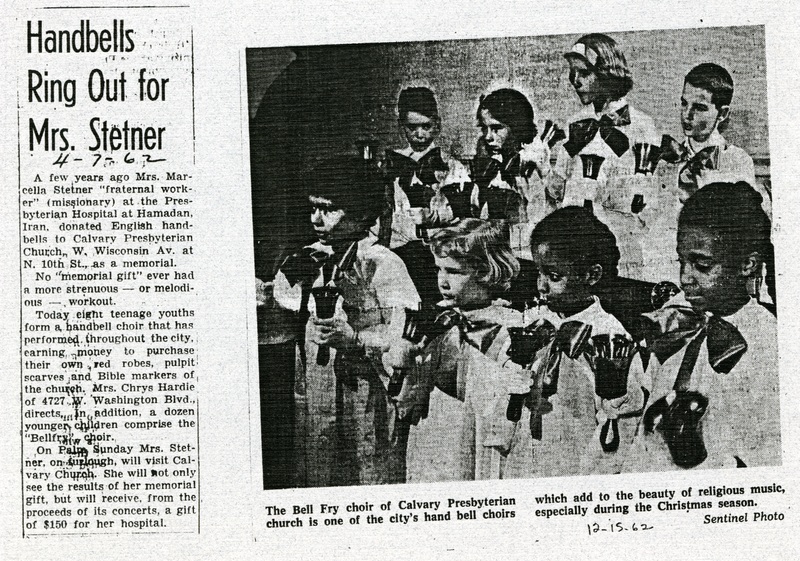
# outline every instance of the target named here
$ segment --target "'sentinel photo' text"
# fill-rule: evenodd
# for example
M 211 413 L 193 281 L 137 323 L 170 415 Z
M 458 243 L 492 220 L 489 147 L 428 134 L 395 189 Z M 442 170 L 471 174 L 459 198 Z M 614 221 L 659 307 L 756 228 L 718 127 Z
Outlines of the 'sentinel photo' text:
M 245 53 L 253 211 L 259 359 L 252 373 L 260 400 L 252 421 L 260 426 L 254 448 L 263 489 L 276 489 L 744 468 L 782 465 L 772 193 L 768 132 L 765 31 L 759 26 L 420 42 L 252 48 Z

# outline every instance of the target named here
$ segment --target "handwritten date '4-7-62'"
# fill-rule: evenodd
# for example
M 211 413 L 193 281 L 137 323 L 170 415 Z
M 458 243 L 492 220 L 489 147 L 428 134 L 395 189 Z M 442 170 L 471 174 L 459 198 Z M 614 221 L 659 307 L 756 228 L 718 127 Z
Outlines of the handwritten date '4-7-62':
M 93 117 L 88 124 L 93 138 L 93 143 L 87 148 L 91 151 L 115 152 L 121 150 L 127 151 L 162 150 L 164 143 L 164 134 L 167 127 L 141 126 L 131 126 L 126 119 L 121 125 L 102 120 L 98 117 Z M 49 118 L 44 118 L 38 125 L 34 118 L 29 118 L 29 150 L 33 151 L 38 148 L 48 151 L 62 151 L 75 150 L 68 137 L 69 129 L 51 126 Z
M 92 163 L 92 167 L 100 166 L 106 168 L 114 166 L 118 163 L 131 164 L 136 164 L 144 168 L 149 164 L 154 163 L 165 162 L 167 158 L 157 158 L 148 153 L 139 154 L 136 158 L 131 152 L 127 152 L 123 158 L 119 159 L 99 153 L 91 154 Z M 65 152 L 61 152 L 53 163 L 51 164 L 60 168 L 69 163 L 74 162 L 82 162 L 84 158 L 76 157 L 70 157 L 70 153 Z

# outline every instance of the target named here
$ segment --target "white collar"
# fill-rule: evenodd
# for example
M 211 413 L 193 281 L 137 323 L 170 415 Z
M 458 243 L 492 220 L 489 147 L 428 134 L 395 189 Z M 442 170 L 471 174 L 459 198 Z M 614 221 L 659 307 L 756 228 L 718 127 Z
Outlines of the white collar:
M 754 297 L 750 297 L 747 303 L 731 315 L 722 317 L 726 321 L 730 323 L 739 329 L 741 329 L 742 325 L 747 323 L 748 316 L 757 311 L 761 306 Z
M 571 316 L 564 317 L 562 321 L 579 321 L 587 324 L 591 324 L 593 319 L 597 317 L 598 313 L 603 311 L 599 299 L 596 295 L 592 295 L 592 304 L 583 310 Z
M 623 97 L 619 99 L 607 102 L 600 112 L 596 112 L 594 109 L 594 104 L 591 103 L 584 107 L 584 111 L 589 115 L 597 119 L 598 119 L 604 115 L 609 115 L 614 113 L 629 104 L 626 97 Z
M 755 298 L 751 297 L 746 304 L 729 316 L 717 316 L 738 328 L 743 325 L 747 325 L 747 319 L 752 313 L 760 311 L 761 306 Z M 691 307 L 691 305 L 685 297 L 685 293 L 680 291 L 667 301 L 663 306 L 680 306 Z

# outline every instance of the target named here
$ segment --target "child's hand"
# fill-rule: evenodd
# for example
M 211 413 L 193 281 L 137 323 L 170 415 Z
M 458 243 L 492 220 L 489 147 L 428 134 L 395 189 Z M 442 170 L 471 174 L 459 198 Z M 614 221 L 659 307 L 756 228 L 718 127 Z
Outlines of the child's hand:
M 702 168 L 696 178 L 696 182 L 698 189 L 702 188 L 712 183 L 725 182 L 735 183 L 737 179 L 737 175 L 722 172 L 717 169 L 710 169 Z
M 457 165 L 452 165 L 445 177 L 440 181 L 440 185 L 443 186 L 454 184 L 462 184 L 471 183 L 472 180 L 466 167 L 458 161 Z
M 395 369 L 407 369 L 413 367 L 417 356 L 421 353 L 422 349 L 421 345 L 413 343 L 410 341 L 401 338 L 394 341 L 384 356 L 384 364 L 389 367 Z
M 537 169 L 542 177 L 546 175 L 549 168 L 551 153 L 549 146 L 536 136 L 530 144 L 523 144 L 520 154 L 521 169 L 523 176 L 528 177 L 532 174 L 534 168 Z
M 429 223 L 434 226 L 439 226 L 448 224 L 452 222 L 454 218 L 454 214 L 447 198 L 439 191 L 437 191 L 430 201 L 430 218 Z
M 350 326 L 344 318 L 340 317 L 336 317 L 328 319 L 322 319 L 314 317 L 313 320 L 313 329 L 311 335 L 311 340 L 315 343 L 319 345 L 331 347 L 337 349 L 344 349 L 357 346 L 356 333 L 354 329 Z
M 617 419 L 623 414 L 625 414 L 629 408 L 627 406 L 629 400 L 627 395 L 619 398 L 609 399 L 601 399 L 600 411 L 598 413 L 598 418 L 603 418 L 601 422 L 607 419 Z
M 273 283 L 261 281 L 260 279 L 256 278 L 256 304 L 258 308 L 267 306 L 271 304 L 273 300 L 272 296 L 273 288 Z
M 431 221 L 432 212 L 428 209 L 422 208 L 411 208 L 406 212 L 412 223 L 416 225 L 428 225 Z
M 400 394 L 395 399 L 395 406 L 397 418 L 406 422 L 412 425 L 417 425 L 421 419 L 427 417 L 429 400 L 429 394 L 421 388 L 415 385 L 409 383 L 409 376 L 404 381 Z
M 679 172 L 678 181 L 678 195 L 681 203 L 685 203 L 688 198 L 698 190 L 698 177 L 686 166 Z

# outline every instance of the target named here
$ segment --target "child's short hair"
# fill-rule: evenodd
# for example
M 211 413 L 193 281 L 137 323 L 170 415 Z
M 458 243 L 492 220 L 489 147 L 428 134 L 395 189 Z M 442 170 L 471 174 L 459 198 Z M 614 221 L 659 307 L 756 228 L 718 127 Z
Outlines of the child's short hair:
M 564 56 L 568 58 L 573 57 L 580 57 L 589 64 L 591 68 L 599 78 L 612 100 L 620 99 L 629 93 L 633 85 L 633 80 L 624 55 L 615 40 L 605 34 L 594 33 L 582 36 Z
M 347 215 L 360 221 L 368 228 L 383 213 L 386 203 L 383 180 L 373 165 L 369 162 L 357 157 L 343 156 L 323 160 L 304 175 L 304 191 L 306 197 L 318 197 L 330 200 L 334 207 L 343 209 Z
M 429 88 L 423 87 L 409 87 L 400 92 L 398 100 L 398 114 L 401 119 L 405 118 L 408 112 L 415 112 L 423 115 L 433 120 L 439 120 L 438 105 L 434 94 Z
M 510 249 L 508 225 L 503 221 L 484 220 L 468 218 L 460 221 L 455 225 L 441 230 L 432 236 L 430 240 L 431 249 L 435 256 L 445 258 L 449 257 L 461 261 L 465 261 L 476 270 L 482 283 L 498 292 L 509 290 L 511 281 L 519 274 L 520 264 Z
M 711 99 L 717 109 L 731 104 L 734 90 L 734 85 L 733 80 L 729 72 L 721 66 L 713 63 L 703 63 L 691 69 L 685 78 L 684 82 L 690 84 L 691 86 L 705 90 L 711 93 Z
M 545 243 L 549 244 L 550 248 L 575 266 L 582 272 L 588 271 L 593 266 L 599 264 L 603 271 L 603 278 L 618 276 L 618 266 L 620 255 L 615 236 L 606 225 L 585 208 L 576 206 L 568 206 L 556 210 L 541 220 L 534 229 L 531 235 L 531 249 L 535 252 L 538 245 Z
M 480 115 L 483 110 L 487 110 L 493 118 L 507 126 L 511 131 L 515 143 L 531 143 L 537 131 L 534 119 L 534 111 L 526 96 L 516 90 L 508 88 L 503 88 L 481 97 L 479 106 L 475 116 L 480 120 Z
M 712 183 L 701 188 L 687 200 L 680 213 L 678 221 L 678 229 L 696 228 L 709 231 L 720 244 L 723 251 L 733 260 L 741 262 L 754 252 L 758 253 L 762 261 L 769 262 L 772 253 L 771 236 L 771 222 L 762 208 L 762 196 L 746 182 L 736 183 Z

